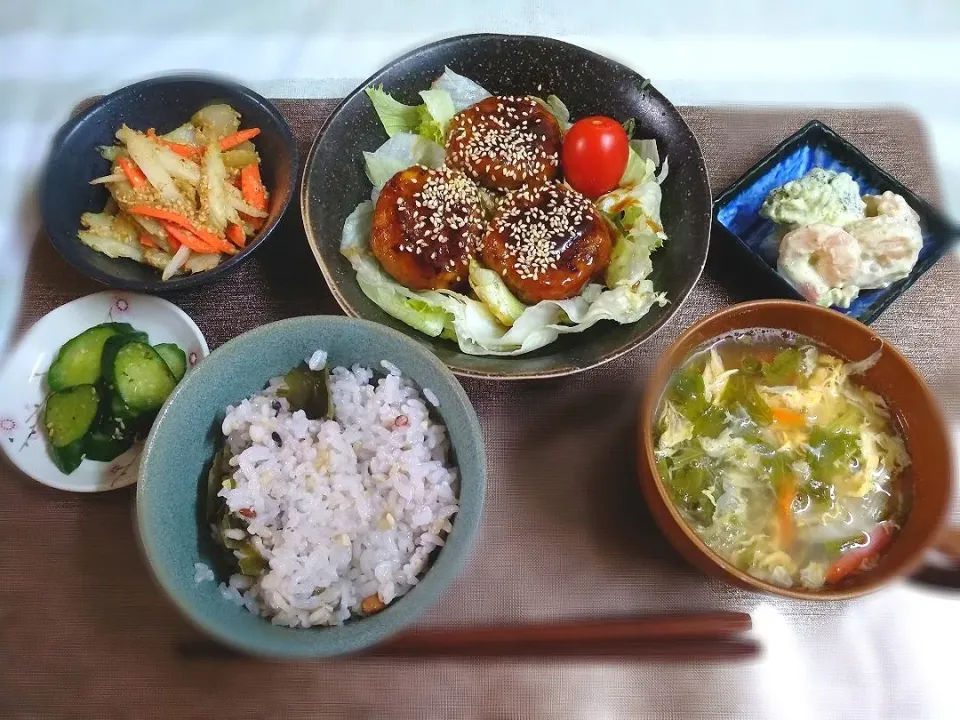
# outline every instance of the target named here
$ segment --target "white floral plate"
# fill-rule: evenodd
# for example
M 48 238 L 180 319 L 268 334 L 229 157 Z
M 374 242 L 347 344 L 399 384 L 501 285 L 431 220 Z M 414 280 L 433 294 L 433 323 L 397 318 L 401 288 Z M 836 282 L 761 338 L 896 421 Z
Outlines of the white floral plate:
M 178 344 L 187 353 L 189 369 L 210 352 L 200 329 L 186 313 L 168 301 L 150 295 L 105 291 L 72 301 L 47 314 L 27 331 L 7 359 L 0 376 L 0 444 L 8 459 L 28 476 L 50 487 L 79 492 L 96 492 L 120 488 L 136 482 L 141 448 L 139 443 L 110 463 L 86 460 L 70 475 L 62 473 L 51 460 L 40 419 L 47 390 L 45 375 L 56 353 L 65 342 L 90 327 L 105 322 L 126 322 L 147 333 L 152 344 L 170 342 Z

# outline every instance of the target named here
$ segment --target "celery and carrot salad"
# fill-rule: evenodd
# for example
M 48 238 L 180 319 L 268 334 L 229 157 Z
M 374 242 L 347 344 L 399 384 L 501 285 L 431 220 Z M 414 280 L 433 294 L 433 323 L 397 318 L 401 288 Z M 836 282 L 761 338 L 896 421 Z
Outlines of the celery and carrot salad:
M 238 253 L 259 230 L 268 214 L 268 192 L 261 179 L 260 158 L 254 143 L 261 130 L 255 127 L 241 129 L 241 115 L 227 104 L 212 104 L 200 109 L 188 122 L 162 135 L 153 128 L 134 130 L 125 124 L 116 131 L 116 145 L 100 147 L 100 154 L 111 163 L 110 174 L 92 180 L 91 184 L 104 184 L 111 195 L 102 213 L 83 213 L 78 238 L 89 247 L 112 258 L 128 258 L 160 270 L 165 281 L 179 274 L 201 272 L 216 267 L 224 258 Z

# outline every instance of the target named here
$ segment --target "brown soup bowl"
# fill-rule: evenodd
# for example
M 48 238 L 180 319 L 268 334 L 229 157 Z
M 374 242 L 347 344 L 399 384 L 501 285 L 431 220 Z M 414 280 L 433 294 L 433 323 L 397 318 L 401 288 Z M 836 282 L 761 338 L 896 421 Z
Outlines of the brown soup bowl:
M 703 318 L 684 332 L 668 349 L 658 363 L 646 387 L 639 417 L 638 467 L 642 492 L 658 526 L 674 547 L 693 565 L 723 580 L 748 589 L 799 599 L 843 599 L 870 593 L 898 577 L 911 573 L 920 565 L 927 550 L 937 541 L 949 506 L 953 474 L 951 445 L 946 425 L 935 398 L 917 371 L 898 350 L 864 325 L 837 312 L 799 301 L 767 300 L 735 305 Z M 815 590 L 784 588 L 755 578 L 713 552 L 686 523 L 674 505 L 657 470 L 654 452 L 655 419 L 663 392 L 672 374 L 691 354 L 711 340 L 737 330 L 768 328 L 796 332 L 849 361 L 863 360 L 882 346 L 883 351 L 879 362 L 859 379 L 865 386 L 884 397 L 898 421 L 912 460 L 907 479 L 912 485 L 913 503 L 902 530 L 874 568 L 853 575 L 834 587 Z

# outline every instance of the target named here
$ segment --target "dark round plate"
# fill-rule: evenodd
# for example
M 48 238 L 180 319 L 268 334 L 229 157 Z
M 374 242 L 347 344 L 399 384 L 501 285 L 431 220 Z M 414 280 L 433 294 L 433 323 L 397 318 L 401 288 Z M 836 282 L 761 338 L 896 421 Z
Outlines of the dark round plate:
M 707 257 L 711 220 L 711 192 L 699 143 L 675 107 L 641 76 L 623 65 L 574 45 L 539 37 L 478 34 L 447 39 L 419 48 L 381 69 L 345 98 L 326 121 L 306 160 L 301 205 L 305 229 L 315 256 L 336 299 L 348 314 L 387 324 L 426 344 L 457 374 L 482 378 L 517 379 L 559 376 L 575 373 L 614 359 L 650 338 L 677 310 L 699 279 Z M 631 326 L 602 322 L 582 333 L 561 336 L 556 342 L 530 354 L 513 357 L 472 356 L 460 352 L 456 342 L 428 337 L 386 314 L 361 292 L 349 263 L 339 252 L 343 221 L 361 201 L 369 199 L 371 187 L 364 173 L 362 151 L 374 151 L 387 137 L 363 89 L 378 84 L 404 103 L 419 104 L 418 91 L 428 88 L 447 66 L 497 94 L 555 94 L 568 106 L 573 119 L 595 114 L 637 119 L 636 137 L 658 139 L 661 155 L 669 157 L 670 173 L 663 187 L 662 217 L 669 240 L 653 257 L 652 283 L 670 300 L 666 306 L 653 308 L 647 316 Z
M 274 106 L 254 91 L 227 80 L 199 75 L 173 75 L 146 80 L 123 88 L 104 97 L 67 122 L 55 135 L 40 189 L 40 206 L 45 229 L 52 243 L 64 258 L 79 271 L 111 287 L 146 292 L 171 291 L 203 284 L 223 275 L 246 260 L 269 236 L 289 203 L 296 184 L 298 165 L 296 145 L 287 122 Z M 163 134 L 186 122 L 201 107 L 216 102 L 227 102 L 241 114 L 243 128 L 259 127 L 262 131 L 254 141 L 261 159 L 262 178 L 271 195 L 269 215 L 259 233 L 250 240 L 243 251 L 225 260 L 212 270 L 162 281 L 160 271 L 128 259 L 112 259 L 87 247 L 77 237 L 82 213 L 101 211 L 109 196 L 102 185 L 89 185 L 90 180 L 110 173 L 110 164 L 98 154 L 97 147 L 115 144 L 114 133 L 123 123 L 142 131 L 152 127 Z

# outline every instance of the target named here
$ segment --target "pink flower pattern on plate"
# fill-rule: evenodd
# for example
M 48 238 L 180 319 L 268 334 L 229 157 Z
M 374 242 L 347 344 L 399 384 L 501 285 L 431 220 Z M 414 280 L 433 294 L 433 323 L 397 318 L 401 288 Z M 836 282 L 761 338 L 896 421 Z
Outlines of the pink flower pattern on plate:
M 5 417 L 0 419 L 0 432 L 8 434 L 13 433 L 17 429 L 18 425 L 16 421 L 11 418 Z

